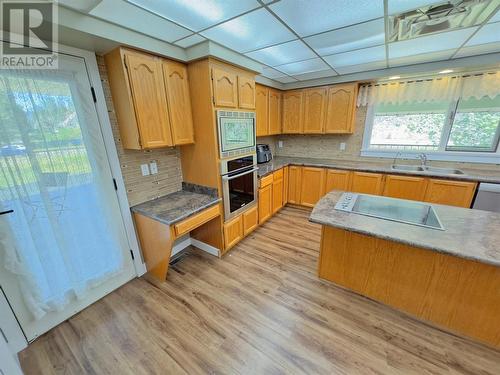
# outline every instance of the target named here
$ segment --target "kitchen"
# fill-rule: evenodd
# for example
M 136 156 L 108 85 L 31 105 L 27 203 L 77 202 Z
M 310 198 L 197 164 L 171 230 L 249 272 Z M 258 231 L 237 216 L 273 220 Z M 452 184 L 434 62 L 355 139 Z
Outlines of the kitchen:
M 59 69 L 52 71 L 6 73 L 1 70 L 0 104 L 8 125 L 2 129 L 2 172 L 0 196 L 3 266 L 0 276 L 1 296 L 2 363 L 25 373 L 269 373 L 496 373 L 500 363 L 500 332 L 496 324 L 500 303 L 500 253 L 498 231 L 500 224 L 500 83 L 498 39 L 500 6 L 496 1 L 370 2 L 356 15 L 346 6 L 318 0 L 306 3 L 299 0 L 223 2 L 218 0 L 198 2 L 199 9 L 181 1 L 90 1 L 59 3 Z

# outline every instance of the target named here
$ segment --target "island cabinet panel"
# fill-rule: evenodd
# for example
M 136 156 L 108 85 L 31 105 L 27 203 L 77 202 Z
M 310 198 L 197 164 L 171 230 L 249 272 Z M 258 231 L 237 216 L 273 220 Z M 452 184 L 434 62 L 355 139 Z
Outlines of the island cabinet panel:
M 243 226 L 243 215 L 240 215 L 235 218 L 225 223 L 224 224 L 224 232 L 225 252 L 232 247 L 242 239 L 244 235 Z
M 132 52 L 126 52 L 125 58 L 137 125 L 140 137 L 140 143 L 143 148 L 155 148 L 168 146 L 172 146 L 173 142 L 170 127 L 170 121 L 168 115 L 166 94 L 163 81 L 162 66 L 160 59 L 156 57 Z
M 302 177 L 301 178 L 302 167 L 298 166 L 289 166 L 288 173 L 288 202 L 294 204 L 300 204 L 301 197 Z
M 308 89 L 304 91 L 304 109 L 303 132 L 306 134 L 323 133 L 325 120 L 326 98 L 326 88 L 316 88 L 312 89 Z
M 234 108 L 238 107 L 238 89 L 237 74 L 234 72 L 230 72 L 223 69 L 214 67 L 212 70 L 212 76 L 213 94 L 214 102 L 215 106 L 220 107 L 227 107 Z
M 237 79 L 238 83 L 238 104 L 239 108 L 244 109 L 255 109 L 255 97 L 256 93 L 255 84 L 255 80 L 251 77 L 244 76 L 239 74 Z
M 243 232 L 244 236 L 248 235 L 250 233 L 255 229 L 257 228 L 259 222 L 258 221 L 258 207 L 256 204 L 255 206 L 249 209 L 242 214 L 243 218 Z
M 273 185 L 269 184 L 259 189 L 259 224 L 263 223 L 271 217 L 273 212 L 272 208 L 273 202 L 273 190 L 272 192 Z
M 268 134 L 271 135 L 281 134 L 282 128 L 282 95 L 280 91 L 273 89 L 269 89 L 269 100 L 268 104 L 269 116 L 269 127 Z
M 283 134 L 298 134 L 303 133 L 303 91 L 288 91 L 283 94 Z
M 349 190 L 353 192 L 369 194 L 376 195 L 381 195 L 383 187 L 383 181 L 384 175 L 377 173 L 353 172 L 352 174 L 350 188 Z
M 415 177 L 395 175 L 386 175 L 385 179 L 383 195 L 390 197 L 404 199 L 422 201 L 425 195 L 428 179 L 421 177 Z
M 428 185 L 424 200 L 427 202 L 455 206 L 470 208 L 475 192 L 478 183 L 473 182 L 455 181 L 450 180 L 430 179 Z
M 337 190 L 348 191 L 350 187 L 351 172 L 346 170 L 326 169 L 325 188 L 325 194 L 333 190 Z
M 187 67 L 184 64 L 172 61 L 163 60 L 163 76 L 167 93 L 168 109 L 170 114 L 171 124 L 171 131 L 174 145 L 180 145 L 194 143 L 194 137 L 192 111 Z
M 319 269 L 319 276 L 363 295 L 391 306 L 438 326 L 475 339 L 496 347 L 500 347 L 500 332 L 498 321 L 500 314 L 500 268 L 490 265 L 433 251 L 355 233 L 323 225 Z
M 324 133 L 339 134 L 349 134 L 354 132 L 355 114 L 358 85 L 354 82 L 353 84 L 335 85 L 328 88 L 327 96 L 326 115 L 324 130 Z
M 283 198 L 284 182 L 282 170 L 280 170 L 276 172 L 275 171 L 274 175 L 272 191 L 273 196 L 272 203 L 272 210 L 273 214 L 279 211 L 284 205 Z
M 269 122 L 270 118 L 269 113 L 269 90 L 267 87 L 260 85 L 256 85 L 256 136 L 265 136 L 269 134 Z
M 301 182 L 300 203 L 301 205 L 309 207 L 313 207 L 317 202 L 324 194 L 325 184 L 325 169 L 321 168 L 309 167 L 303 167 L 302 170 Z

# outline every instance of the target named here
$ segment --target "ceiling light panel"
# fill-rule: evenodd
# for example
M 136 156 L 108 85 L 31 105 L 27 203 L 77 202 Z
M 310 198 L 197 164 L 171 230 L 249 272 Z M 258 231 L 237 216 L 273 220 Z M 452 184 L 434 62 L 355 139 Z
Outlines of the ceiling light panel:
M 202 0 L 204 1 L 196 0 L 127 0 L 131 2 L 171 20 L 192 30 L 197 31 L 201 30 L 248 11 L 261 6 L 256 0 Z
M 337 76 L 337 73 L 331 69 L 328 69 L 328 70 L 313 72 L 306 73 L 292 76 L 301 81 L 313 79 L 317 79 L 329 77 Z
M 426 6 L 438 3 L 443 3 L 447 1 L 443 0 L 439 1 L 433 0 L 388 0 L 388 13 L 392 15 L 396 13 L 404 12 Z
M 316 59 L 312 59 L 293 63 L 281 65 L 276 67 L 276 69 L 290 75 L 302 74 L 305 73 L 318 71 L 325 70 L 331 68 L 326 64 L 319 58 L 314 58 Z
M 364 48 L 383 44 L 385 40 L 384 18 L 379 19 L 339 29 L 315 35 L 304 39 L 317 53 L 323 56 L 339 53 L 356 49 Z
M 175 44 L 183 48 L 187 48 L 199 43 L 200 43 L 206 40 L 205 38 L 197 34 L 193 34 L 193 35 L 187 37 L 183 39 L 177 41 Z
M 456 54 L 453 58 L 458 58 L 471 56 L 491 53 L 495 53 L 500 52 L 500 42 L 495 42 L 493 43 L 484 44 L 480 45 L 466 46 L 462 47 Z
M 97 17 L 117 24 L 145 34 L 168 42 L 172 42 L 192 34 L 192 32 L 167 20 L 143 10 L 139 9 L 133 5 L 122 1 L 118 7 L 115 0 L 104 0 L 91 10 L 90 14 Z
M 500 42 L 500 22 L 495 23 L 490 23 L 483 26 L 477 32 L 466 44 L 466 46 L 485 44 L 489 43 Z
M 282 0 L 269 6 L 270 8 L 296 32 L 301 36 L 306 36 L 377 18 L 384 17 L 384 12 L 383 1 L 379 0 L 317 0 L 313 1 L 295 0 Z
M 304 43 L 298 40 L 289 42 L 262 49 L 248 53 L 246 55 L 256 60 L 268 65 L 273 66 L 309 59 L 316 57 L 313 51 L 307 47 Z
M 403 66 L 410 65 L 432 62 L 446 60 L 450 59 L 456 51 L 456 49 L 449 49 L 451 50 L 439 51 L 430 53 L 426 53 L 396 58 L 389 58 L 389 67 Z
M 369 63 L 352 65 L 350 66 L 336 67 L 336 71 L 341 75 L 346 74 L 356 73 L 360 72 L 364 72 L 373 70 L 384 69 L 387 67 L 385 60 L 383 61 L 378 61 Z
M 492 18 L 489 18 L 491 19 L 487 22 L 491 23 L 496 22 L 500 22 L 500 10 L 498 10 L 495 15 L 494 14 Z
M 273 79 L 281 83 L 288 83 L 297 82 L 297 80 L 295 78 L 287 76 L 284 76 L 279 78 Z
M 437 52 L 454 48 L 458 48 L 473 34 L 477 27 L 470 27 L 472 28 L 463 29 L 442 33 L 425 36 L 413 39 L 396 42 L 389 44 L 389 58 L 391 59 L 410 56 L 427 53 Z
M 292 33 L 265 9 L 259 9 L 216 26 L 201 33 L 204 36 L 222 45 L 240 52 L 259 49 L 272 45 L 289 41 L 296 38 Z
M 271 79 L 273 79 L 285 76 L 285 74 L 272 68 L 266 67 L 264 67 L 262 72 L 261 75 Z
M 382 45 L 373 47 L 351 51 L 323 57 L 327 62 L 336 69 L 338 67 L 348 66 L 379 61 L 385 61 L 386 56 L 385 49 L 385 45 Z

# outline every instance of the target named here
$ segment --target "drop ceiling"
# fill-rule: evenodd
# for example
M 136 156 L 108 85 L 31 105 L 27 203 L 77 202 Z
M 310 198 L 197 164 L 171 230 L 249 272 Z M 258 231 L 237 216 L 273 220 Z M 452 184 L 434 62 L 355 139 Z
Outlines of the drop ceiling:
M 495 10 L 481 24 L 389 43 L 386 33 L 388 19 L 392 15 L 425 6 L 445 3 L 445 1 L 401 0 L 232 0 L 62 0 L 63 5 L 70 6 L 75 2 L 90 15 L 113 23 L 183 48 L 188 48 L 208 39 L 264 65 L 262 76 L 283 83 L 288 83 L 361 72 L 458 58 L 483 54 L 500 52 L 500 0 L 490 0 Z M 453 4 L 461 0 L 452 0 Z

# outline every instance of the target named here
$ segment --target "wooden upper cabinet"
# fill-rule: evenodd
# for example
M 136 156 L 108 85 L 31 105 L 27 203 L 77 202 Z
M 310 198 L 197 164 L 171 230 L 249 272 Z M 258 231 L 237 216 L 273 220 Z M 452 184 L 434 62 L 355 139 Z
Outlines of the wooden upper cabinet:
M 357 172 L 353 172 L 351 179 L 351 185 L 349 190 L 353 192 L 369 194 L 375 195 L 379 195 L 382 193 L 383 183 L 384 174 L 375 173 Z
M 288 91 L 283 94 L 283 134 L 298 134 L 303 133 L 303 91 L 299 90 L 295 91 Z
M 140 137 L 140 144 L 142 148 L 155 148 L 169 146 L 173 145 L 167 106 L 166 94 L 163 79 L 161 59 L 153 56 L 131 52 L 125 54 L 125 58 L 137 125 Z
M 194 137 L 191 100 L 189 90 L 189 84 L 187 67 L 184 64 L 172 61 L 164 60 L 163 65 L 163 73 L 167 94 L 168 107 L 170 116 L 172 138 L 174 144 L 179 145 L 194 143 Z
M 212 70 L 212 76 L 213 88 L 214 102 L 215 106 L 220 107 L 227 107 L 234 108 L 238 107 L 238 92 L 237 73 L 231 72 L 218 68 L 214 67 Z
M 396 175 L 386 175 L 383 194 L 385 196 L 396 198 L 423 201 L 426 191 L 427 183 L 427 179 L 423 177 L 419 177 Z
M 470 208 L 475 192 L 478 183 L 473 182 L 455 181 L 450 180 L 430 179 L 428 185 L 424 200 L 428 202 L 454 206 Z
M 256 93 L 255 81 L 253 78 L 240 75 L 238 75 L 238 104 L 239 108 L 244 109 L 255 109 L 255 105 L 256 105 L 255 101 Z
M 323 133 L 325 118 L 326 96 L 327 88 L 315 88 L 313 89 L 308 89 L 304 91 L 304 109 L 303 132 L 307 134 L 316 133 Z
M 269 90 L 267 87 L 260 85 L 256 85 L 256 133 L 257 136 L 265 136 L 269 134 Z
M 302 169 L 301 182 L 302 180 L 301 187 L 300 197 L 301 195 L 300 203 L 305 206 L 312 207 L 316 204 L 319 199 L 324 195 L 325 184 L 324 180 L 325 176 L 325 169 L 321 168 L 311 167 L 303 167 Z
M 343 170 L 327 169 L 326 173 L 325 184 L 325 193 L 335 190 L 348 191 L 350 187 L 350 180 L 351 172 L 347 170 Z
M 273 89 L 269 89 L 269 93 L 268 97 L 269 101 L 268 103 L 269 123 L 269 128 L 268 134 L 270 135 L 281 134 L 282 128 L 282 95 L 280 91 Z
M 358 87 L 356 83 L 349 84 L 335 85 L 328 88 L 325 125 L 324 129 L 324 133 L 354 133 L 355 112 Z

